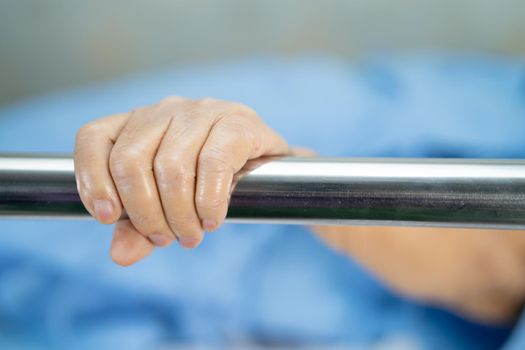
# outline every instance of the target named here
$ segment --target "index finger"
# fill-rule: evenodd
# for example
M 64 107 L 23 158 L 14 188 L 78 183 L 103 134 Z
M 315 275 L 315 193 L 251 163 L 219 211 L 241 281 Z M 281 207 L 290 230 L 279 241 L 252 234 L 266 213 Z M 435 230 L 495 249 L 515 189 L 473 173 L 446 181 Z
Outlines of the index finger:
M 100 222 L 107 224 L 113 223 L 118 220 L 122 212 L 122 206 L 120 199 L 109 170 L 109 158 L 115 141 L 126 122 L 129 114 L 118 114 L 99 119 L 91 122 L 82 127 L 77 134 L 74 155 L 75 173 L 77 185 L 80 197 L 88 212 Z

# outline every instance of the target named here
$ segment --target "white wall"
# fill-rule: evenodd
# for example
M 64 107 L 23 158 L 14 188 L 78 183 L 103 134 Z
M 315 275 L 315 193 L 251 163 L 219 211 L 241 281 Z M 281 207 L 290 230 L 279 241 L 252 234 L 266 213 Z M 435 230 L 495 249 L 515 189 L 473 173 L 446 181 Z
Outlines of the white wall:
M 0 0 L 0 104 L 36 93 L 45 92 L 134 72 L 196 60 L 209 60 L 246 54 L 265 53 L 299 53 L 307 51 L 327 51 L 351 58 L 364 53 L 419 50 L 423 49 L 486 52 L 501 54 L 525 54 L 525 1 L 521 0 L 261 0 L 41 0 Z

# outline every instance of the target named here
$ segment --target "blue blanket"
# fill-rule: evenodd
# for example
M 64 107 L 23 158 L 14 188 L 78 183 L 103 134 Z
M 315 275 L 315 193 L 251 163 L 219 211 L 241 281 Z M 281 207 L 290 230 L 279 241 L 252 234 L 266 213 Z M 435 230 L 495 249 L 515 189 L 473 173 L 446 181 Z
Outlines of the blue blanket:
M 323 349 L 337 348 L 460 349 L 495 349 L 505 345 L 507 350 L 525 348 L 525 325 L 499 329 L 472 323 L 438 308 L 419 304 L 396 296 L 352 261 L 328 249 L 301 226 L 227 225 L 207 239 L 197 250 L 190 251 L 174 246 L 159 250 L 143 262 L 126 269 L 113 265 L 108 254 L 112 228 L 91 222 L 45 221 L 0 221 L 0 349 L 150 349 L 173 345 L 196 345 L 213 348 L 319 345 Z M 35 98 L 0 109 L 0 152 L 14 151 L 72 152 L 75 132 L 87 120 L 154 102 L 169 94 L 193 97 L 210 96 L 243 102 L 251 106 L 292 144 L 312 148 L 325 156 L 482 157 L 525 158 L 525 63 L 494 58 L 464 57 L 397 57 L 388 59 L 372 58 L 354 66 L 326 56 L 287 59 L 270 57 L 161 71 L 67 92 Z

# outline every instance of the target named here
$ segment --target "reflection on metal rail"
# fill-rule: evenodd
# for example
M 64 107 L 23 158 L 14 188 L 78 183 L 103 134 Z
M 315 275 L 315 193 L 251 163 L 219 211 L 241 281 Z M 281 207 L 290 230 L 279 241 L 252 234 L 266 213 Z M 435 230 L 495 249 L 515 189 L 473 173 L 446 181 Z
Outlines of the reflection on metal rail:
M 228 222 L 255 222 L 278 223 L 419 226 L 469 227 L 512 229 L 525 229 L 525 161 L 516 160 L 371 159 L 286 158 L 251 161 L 239 176 L 229 205 Z M 0 217 L 34 218 L 43 217 L 88 217 L 77 193 L 72 158 L 63 156 L 0 154 Z

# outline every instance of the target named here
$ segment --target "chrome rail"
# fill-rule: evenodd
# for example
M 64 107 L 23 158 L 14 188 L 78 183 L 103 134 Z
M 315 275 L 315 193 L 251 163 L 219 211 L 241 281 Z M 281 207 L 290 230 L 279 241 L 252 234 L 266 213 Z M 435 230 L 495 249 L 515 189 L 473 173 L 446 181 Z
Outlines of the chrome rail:
M 252 161 L 238 174 L 230 202 L 227 222 L 315 224 L 463 227 L 510 229 L 525 229 L 525 161 L 519 160 L 427 159 L 396 159 L 277 158 Z M 75 182 L 73 160 L 69 156 L 41 155 L 0 154 L 0 217 L 21 218 L 64 217 L 75 218 L 89 217 L 79 198 Z

